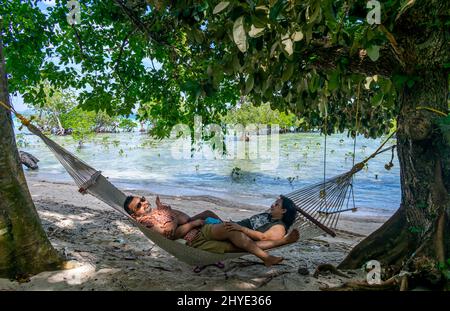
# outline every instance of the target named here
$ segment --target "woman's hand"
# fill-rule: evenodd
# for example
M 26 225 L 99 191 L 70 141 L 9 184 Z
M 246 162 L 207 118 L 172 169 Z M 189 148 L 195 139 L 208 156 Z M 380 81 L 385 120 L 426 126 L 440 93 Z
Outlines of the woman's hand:
M 193 226 L 195 227 L 199 227 L 204 225 L 205 221 L 201 219 L 197 219 L 197 220 L 192 221 Z
M 228 231 L 230 232 L 233 231 L 239 231 L 243 232 L 245 228 L 235 223 L 229 222 L 225 222 L 224 224 L 224 228 Z

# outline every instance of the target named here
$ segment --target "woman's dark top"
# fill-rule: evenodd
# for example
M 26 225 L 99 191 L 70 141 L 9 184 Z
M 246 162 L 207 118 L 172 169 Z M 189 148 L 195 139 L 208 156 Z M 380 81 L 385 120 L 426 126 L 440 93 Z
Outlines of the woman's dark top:
M 272 219 L 271 214 L 269 213 L 262 213 L 249 217 L 251 218 L 244 219 L 240 221 L 236 222 L 237 224 L 247 228 L 261 232 L 265 232 L 275 225 L 283 225 L 287 231 L 286 226 L 282 220 L 280 219 Z

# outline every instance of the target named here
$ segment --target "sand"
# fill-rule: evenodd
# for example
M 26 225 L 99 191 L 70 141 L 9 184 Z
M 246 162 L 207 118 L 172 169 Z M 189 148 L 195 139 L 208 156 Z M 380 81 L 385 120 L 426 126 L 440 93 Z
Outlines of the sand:
M 213 266 L 207 267 L 199 273 L 194 273 L 192 267 L 178 260 L 155 245 L 124 217 L 100 201 L 88 195 L 84 196 L 78 193 L 76 187 L 69 183 L 57 183 L 28 178 L 28 184 L 43 226 L 55 248 L 69 259 L 74 268 L 60 271 L 43 272 L 22 283 L 0 278 L 0 290 L 80 290 L 87 291 L 110 290 L 289 290 L 318 290 L 322 287 L 339 285 L 349 279 L 331 274 L 320 275 L 317 279 L 312 275 L 318 265 L 326 263 L 337 265 L 359 241 L 382 225 L 387 219 L 383 217 L 368 217 L 349 214 L 342 215 L 336 238 L 321 236 L 311 240 L 296 243 L 270 252 L 285 258 L 282 264 L 268 268 L 263 265 L 259 259 L 251 255 L 225 262 L 225 269 L 220 269 Z M 260 207 L 241 205 L 228 201 L 206 196 L 160 196 L 163 201 L 190 215 L 209 209 L 214 211 L 224 219 L 238 220 L 266 210 L 267 206 Z M 126 193 L 144 195 L 154 203 L 155 193 L 123 189 Z M 363 270 L 347 271 L 352 279 L 364 279 L 365 275 Z M 310 273 L 305 275 L 299 273 L 300 268 Z

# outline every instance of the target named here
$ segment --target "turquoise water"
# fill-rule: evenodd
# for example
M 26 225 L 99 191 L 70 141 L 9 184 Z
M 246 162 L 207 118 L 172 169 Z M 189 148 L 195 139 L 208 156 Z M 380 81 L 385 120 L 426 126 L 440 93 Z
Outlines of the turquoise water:
M 175 139 L 156 140 L 145 134 L 135 133 L 98 134 L 84 144 L 83 149 L 77 150 L 77 143 L 70 137 L 51 137 L 56 141 L 98 170 L 121 188 L 130 189 L 143 189 L 153 192 L 170 195 L 209 195 L 249 204 L 269 206 L 276 196 L 323 180 L 324 137 L 318 133 L 292 133 L 279 135 L 279 157 L 272 167 L 266 159 L 206 159 L 198 154 L 192 158 L 175 159 L 172 153 Z M 395 157 L 394 166 L 389 172 L 383 167 L 391 159 L 391 152 L 386 152 L 371 160 L 367 168 L 356 175 L 354 184 L 356 204 L 360 211 L 353 216 L 372 214 L 390 215 L 399 207 L 400 199 L 399 166 Z M 31 153 L 40 159 L 38 171 L 26 170 L 26 175 L 52 181 L 71 181 L 70 177 L 51 153 L 37 137 L 24 134 L 21 139 L 24 144 L 20 149 Z M 343 173 L 352 167 L 353 140 L 345 135 L 332 135 L 327 138 L 327 153 L 326 176 L 330 177 Z M 356 161 L 362 160 L 377 148 L 384 138 L 375 140 L 358 137 L 356 148 Z M 227 146 L 232 155 L 231 143 L 238 143 L 232 139 Z M 233 170 L 238 171 L 240 175 L 232 174 Z M 386 145 L 395 144 L 394 139 Z M 271 137 L 267 136 L 270 148 Z M 206 145 L 203 150 L 209 150 Z M 262 167 L 263 162 L 267 167 Z

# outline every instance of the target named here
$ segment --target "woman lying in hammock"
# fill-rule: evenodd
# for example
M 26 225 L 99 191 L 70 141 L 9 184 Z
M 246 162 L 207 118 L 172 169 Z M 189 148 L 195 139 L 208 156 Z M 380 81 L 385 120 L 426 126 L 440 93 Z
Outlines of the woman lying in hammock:
M 286 234 L 295 220 L 296 214 L 296 209 L 290 200 L 286 198 L 278 198 L 272 205 L 269 212 L 258 214 L 242 220 L 238 222 L 225 222 L 217 224 L 206 224 L 189 232 L 185 237 L 187 244 L 193 247 L 208 251 L 217 253 L 240 252 L 244 250 L 260 258 L 267 267 L 281 262 L 284 258 L 269 255 L 265 250 L 296 242 L 299 237 L 299 233 L 297 229 L 292 230 L 287 236 Z
M 171 209 L 169 205 L 162 204 L 157 196 L 156 202 L 157 208 L 150 209 L 150 203 L 144 198 L 129 196 L 124 205 L 125 210 L 139 222 L 171 239 L 184 238 L 190 246 L 215 253 L 238 252 L 244 250 L 255 255 L 261 259 L 267 267 L 281 262 L 284 258 L 269 255 L 264 250 L 295 242 L 299 237 L 298 230 L 293 230 L 288 236 L 286 233 L 295 220 L 296 210 L 288 199 L 280 198 L 271 206 L 270 213 L 261 213 L 235 223 L 231 222 L 223 223 L 217 215 L 210 211 L 206 211 L 191 218 L 183 212 Z M 216 220 L 216 224 L 205 224 L 205 220 Z

